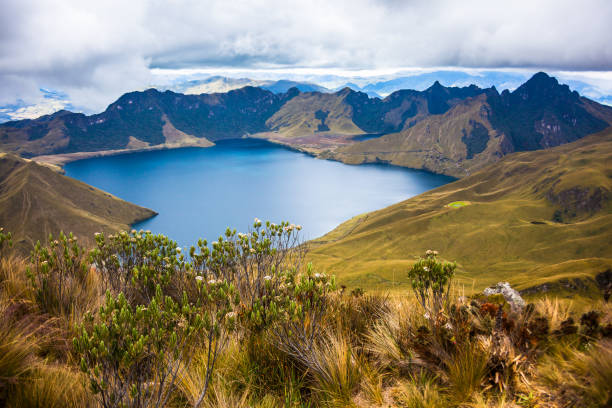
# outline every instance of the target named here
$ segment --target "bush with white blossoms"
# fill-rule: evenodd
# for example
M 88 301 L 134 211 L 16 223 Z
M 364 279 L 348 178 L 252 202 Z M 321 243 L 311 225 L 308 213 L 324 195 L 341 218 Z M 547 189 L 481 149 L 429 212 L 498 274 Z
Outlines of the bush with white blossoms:
M 232 324 L 224 324 L 232 307 L 230 300 L 232 288 L 223 284 L 210 288 L 199 284 L 200 296 L 194 303 L 185 293 L 178 303 L 169 296 L 164 296 L 158 284 L 153 297 L 147 305 L 132 306 L 122 293 L 114 297 L 107 291 L 105 304 L 101 307 L 96 316 L 89 314 L 78 329 L 78 336 L 73 339 L 73 346 L 80 358 L 81 370 L 88 376 L 92 392 L 98 397 L 100 405 L 106 408 L 117 407 L 161 407 L 166 406 L 180 370 L 188 366 L 195 347 L 218 348 L 218 339 L 222 330 Z M 201 400 L 206 392 L 217 354 L 215 350 L 207 368 L 206 386 L 201 391 Z M 199 341 L 204 333 L 204 342 Z
M 440 262 L 437 260 L 438 251 L 427 250 L 424 257 L 421 257 L 413 266 L 408 273 L 411 285 L 417 299 L 423 308 L 426 316 L 435 326 L 439 322 L 440 315 L 448 304 L 451 284 L 456 267 L 456 263 Z
M 291 270 L 284 274 L 282 283 L 279 287 L 279 293 L 276 297 L 279 302 L 276 315 L 277 319 L 274 326 L 273 334 L 279 347 L 299 361 L 305 361 L 317 341 L 321 340 L 320 334 L 324 319 L 330 305 L 330 295 L 337 291 L 335 276 L 322 273 L 313 273 L 312 264 L 309 263 L 305 271 L 298 274 L 295 270 Z
M 5 233 L 4 228 L 0 227 L 0 256 L 3 256 L 2 252 L 5 246 L 12 247 L 12 236 L 11 232 L 6 232 Z
M 235 308 L 240 300 L 234 285 L 222 277 L 203 276 L 184 257 L 176 243 L 163 236 L 135 230 L 107 237 L 96 233 L 96 248 L 90 252 L 90 259 L 107 283 L 106 304 L 94 315 L 90 315 L 79 329 L 79 334 L 74 341 L 74 349 L 81 358 L 82 369 L 89 375 L 93 392 L 98 395 L 103 406 L 125 406 L 130 407 L 165 406 L 180 369 L 187 369 L 190 364 L 193 349 L 197 348 L 210 356 L 206 362 L 205 379 L 196 406 L 200 405 L 208 388 L 219 351 L 228 334 L 236 325 Z
M 27 275 L 34 290 L 37 302 L 42 311 L 55 315 L 66 315 L 70 313 L 72 305 L 76 302 L 76 296 L 79 296 L 80 289 L 84 284 L 88 271 L 83 249 L 77 244 L 77 239 L 71 232 L 68 236 L 61 232 L 56 240 L 51 234 L 48 239 L 48 245 L 44 246 L 37 242 L 31 254 L 31 265 L 27 269 Z
M 241 233 L 228 229 L 224 236 L 218 238 L 209 248 L 206 240 L 199 240 L 197 249 L 192 247 L 190 253 L 195 271 L 208 279 L 224 279 L 235 284 L 240 297 L 240 308 L 239 313 L 246 328 L 254 332 L 263 330 L 277 320 L 283 303 L 287 294 L 282 291 L 281 287 L 291 273 L 299 273 L 304 263 L 305 246 L 301 245 L 298 232 L 301 230 L 301 226 L 284 222 L 277 224 L 268 222 L 264 224 L 256 218 L 250 233 Z
M 90 252 L 90 261 L 98 270 L 102 276 L 105 288 L 116 294 L 123 293 L 127 300 L 134 305 L 150 301 L 155 294 L 157 285 L 160 285 L 164 294 L 172 295 L 176 299 L 181 296 L 183 289 L 183 280 L 181 276 L 189 267 L 177 244 L 164 235 L 155 235 L 148 231 L 141 231 L 132 230 L 130 233 L 124 231 L 114 235 L 105 236 L 102 232 L 95 234 L 96 247 Z

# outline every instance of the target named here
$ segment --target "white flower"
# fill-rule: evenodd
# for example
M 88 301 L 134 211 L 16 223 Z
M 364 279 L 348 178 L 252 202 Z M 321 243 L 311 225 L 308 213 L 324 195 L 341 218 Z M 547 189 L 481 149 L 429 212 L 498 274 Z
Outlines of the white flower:
M 213 285 L 217 283 L 216 282 L 215 279 L 210 279 L 208 282 L 209 285 Z
M 254 222 L 256 223 L 260 223 L 261 221 L 256 217 L 255 216 Z
M 135 234 L 138 232 L 134 229 L 132 229 L 131 232 L 131 234 Z
M 177 253 L 181 253 L 182 249 L 179 247 L 176 248 Z
M 97 232 L 93 234 L 95 235 L 93 236 L 97 237 L 101 235 L 101 233 L 99 232 Z
M 302 229 L 302 226 L 301 225 L 297 225 L 296 228 L 298 231 Z
M 204 278 L 202 277 L 204 276 L 199 276 L 199 275 L 195 277 L 196 281 L 201 282 L 202 282 Z
M 426 266 L 425 267 L 424 265 L 423 270 L 427 272 L 429 271 L 429 268 Z
M 219 242 L 215 241 L 213 243 L 212 241 L 212 246 L 215 246 L 219 244 L 217 243 Z
M 425 319 L 429 320 L 430 318 L 430 316 L 428 312 L 427 311 L 424 315 Z
M 232 319 L 236 316 L 236 312 L 229 312 L 226 316 L 227 318 Z
M 266 275 L 262 278 L 266 281 L 269 281 L 273 278 L 269 275 Z
M 453 328 L 453 326 L 449 323 L 451 322 L 447 322 L 444 326 L 447 330 L 452 330 Z
M 253 248 L 249 248 L 251 249 L 249 250 L 251 253 L 255 253 L 257 251 Z
M 316 273 L 315 272 L 314 277 L 318 279 L 322 277 L 322 275 L 318 273 Z

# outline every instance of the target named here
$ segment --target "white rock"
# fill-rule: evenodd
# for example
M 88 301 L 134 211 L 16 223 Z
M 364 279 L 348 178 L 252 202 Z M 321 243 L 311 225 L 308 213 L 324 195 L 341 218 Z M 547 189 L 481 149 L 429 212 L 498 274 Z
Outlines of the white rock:
M 498 282 L 497 285 L 484 289 L 484 294 L 488 296 L 496 294 L 502 294 L 507 302 L 510 304 L 512 311 L 516 312 L 520 312 L 525 306 L 525 301 L 516 290 L 512 288 L 508 282 Z

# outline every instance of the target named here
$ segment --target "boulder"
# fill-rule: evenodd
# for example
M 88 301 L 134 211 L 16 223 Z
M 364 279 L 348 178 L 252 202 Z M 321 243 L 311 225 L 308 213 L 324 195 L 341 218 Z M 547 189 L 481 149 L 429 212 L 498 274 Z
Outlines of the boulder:
M 500 282 L 493 286 L 485 289 L 483 293 L 487 296 L 498 294 L 502 294 L 506 300 L 510 305 L 513 312 L 518 312 L 522 311 L 525 306 L 525 300 L 520 296 L 519 292 L 512 288 L 508 282 Z

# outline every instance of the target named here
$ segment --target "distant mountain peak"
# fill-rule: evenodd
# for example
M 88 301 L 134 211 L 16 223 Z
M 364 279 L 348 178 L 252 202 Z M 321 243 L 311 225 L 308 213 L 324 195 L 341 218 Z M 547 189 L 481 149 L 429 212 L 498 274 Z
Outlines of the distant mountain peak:
M 427 90 L 428 91 L 437 91 L 442 90 L 447 88 L 441 84 L 437 79 Z
M 522 100 L 539 100 L 542 98 L 549 98 L 553 97 L 558 98 L 569 98 L 573 96 L 577 98 L 579 94 L 571 92 L 569 86 L 560 84 L 557 79 L 543 72 L 538 72 L 532 76 L 529 80 L 516 89 L 512 94 L 519 96 Z

